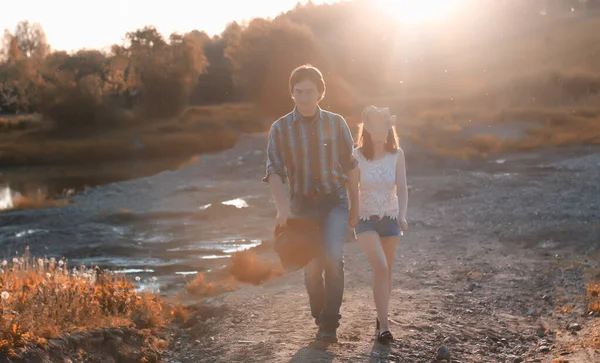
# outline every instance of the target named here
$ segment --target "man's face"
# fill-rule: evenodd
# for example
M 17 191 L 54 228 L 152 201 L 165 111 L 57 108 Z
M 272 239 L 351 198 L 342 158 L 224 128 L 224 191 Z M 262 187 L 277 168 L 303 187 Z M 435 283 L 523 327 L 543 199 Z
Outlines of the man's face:
M 308 80 L 304 80 L 295 84 L 292 92 L 292 96 L 299 111 L 299 112 L 305 116 L 309 116 L 315 112 L 317 105 L 320 100 L 321 96 L 316 84 Z

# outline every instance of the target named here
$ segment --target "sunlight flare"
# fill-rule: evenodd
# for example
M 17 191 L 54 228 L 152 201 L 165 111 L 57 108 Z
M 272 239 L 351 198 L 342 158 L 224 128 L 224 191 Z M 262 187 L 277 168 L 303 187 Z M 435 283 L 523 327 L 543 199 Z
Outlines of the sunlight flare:
M 410 25 L 415 25 L 427 23 L 434 23 L 445 19 L 453 15 L 458 11 L 460 4 L 460 0 L 377 0 L 381 5 L 391 13 L 396 15 L 403 24 Z

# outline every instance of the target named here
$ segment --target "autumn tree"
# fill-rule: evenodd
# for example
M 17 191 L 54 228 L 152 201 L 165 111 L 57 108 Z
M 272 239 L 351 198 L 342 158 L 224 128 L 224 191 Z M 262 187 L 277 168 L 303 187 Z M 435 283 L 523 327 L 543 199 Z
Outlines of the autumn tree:
M 264 111 L 268 113 L 280 113 L 290 108 L 292 103 L 288 89 L 288 80 L 291 70 L 304 63 L 311 63 L 316 66 L 321 66 L 321 51 L 317 40 L 308 28 L 291 22 L 285 19 L 273 22 L 263 19 L 254 19 L 243 32 L 237 44 L 230 44 L 226 52 L 227 57 L 231 60 L 233 66 L 235 83 L 242 93 L 244 98 L 254 102 Z
M 195 31 L 191 33 L 200 38 L 204 45 L 203 49 L 209 64 L 205 71 L 200 76 L 192 94 L 191 101 L 192 104 L 213 104 L 226 102 L 239 101 L 239 96 L 234 84 L 233 77 L 233 69 L 230 59 L 226 56 L 225 51 L 230 45 L 237 44 L 242 31 L 241 27 L 235 21 L 227 26 L 220 36 L 216 36 L 211 39 L 204 33 Z
M 13 34 L 5 28 L 2 43 L 2 48 L 0 54 L 0 61 L 14 61 L 21 58 L 32 58 L 43 59 L 48 53 L 50 48 L 47 42 L 46 34 L 40 24 L 36 23 L 32 24 L 27 21 L 21 21 L 16 27 Z
M 121 57 L 126 57 L 129 61 L 128 67 L 129 77 L 132 77 L 135 90 L 141 94 L 144 116 L 151 118 L 170 117 L 176 115 L 187 105 L 190 93 L 200 74 L 208 64 L 202 48 L 202 40 L 190 32 L 184 35 L 172 34 L 167 42 L 154 27 L 146 27 L 126 34 L 126 46 L 112 48 L 115 55 Z
M 21 21 L 16 27 L 14 34 L 5 29 L 0 53 L 0 59 L 3 63 L 0 67 L 0 108 L 5 111 L 14 112 L 30 112 L 35 110 L 35 102 L 38 93 L 37 84 L 37 71 L 49 49 L 44 31 L 38 23 L 32 24 L 26 21 Z
M 54 121 L 63 136 L 78 135 L 85 131 L 93 132 L 118 124 L 122 119 L 122 105 L 119 101 L 119 92 L 124 86 L 124 79 L 116 74 L 119 70 L 112 66 L 114 62 L 113 58 L 97 50 L 81 50 L 71 55 L 64 52 L 54 52 L 47 56 L 43 66 L 40 70 L 40 78 L 38 82 L 40 93 L 38 100 L 40 110 L 44 117 Z

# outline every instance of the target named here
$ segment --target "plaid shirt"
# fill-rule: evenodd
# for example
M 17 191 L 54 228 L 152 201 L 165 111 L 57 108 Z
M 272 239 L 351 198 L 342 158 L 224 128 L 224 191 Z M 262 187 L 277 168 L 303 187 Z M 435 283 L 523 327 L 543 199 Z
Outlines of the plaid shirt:
M 317 113 L 314 120 L 307 120 L 295 110 L 273 123 L 270 130 L 267 151 L 266 174 L 262 181 L 267 182 L 270 175 L 275 174 L 279 175 L 283 181 L 289 180 L 290 195 L 319 195 L 328 194 L 343 186 L 347 179 L 347 172 L 357 167 L 357 162 L 353 155 L 354 140 L 347 124 L 342 116 L 318 108 Z

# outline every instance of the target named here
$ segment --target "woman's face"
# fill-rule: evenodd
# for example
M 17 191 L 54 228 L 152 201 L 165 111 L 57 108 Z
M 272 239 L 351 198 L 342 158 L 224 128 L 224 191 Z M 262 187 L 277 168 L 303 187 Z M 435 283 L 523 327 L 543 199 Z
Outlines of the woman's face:
M 384 111 L 372 112 L 364 122 L 364 127 L 366 131 L 368 131 L 371 136 L 372 142 L 376 144 L 385 143 L 387 140 L 389 132 L 392 127 L 393 123 L 393 117 L 391 117 L 388 111 L 382 110 Z

